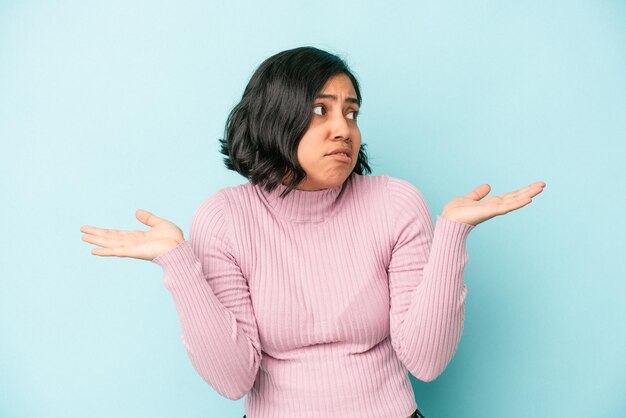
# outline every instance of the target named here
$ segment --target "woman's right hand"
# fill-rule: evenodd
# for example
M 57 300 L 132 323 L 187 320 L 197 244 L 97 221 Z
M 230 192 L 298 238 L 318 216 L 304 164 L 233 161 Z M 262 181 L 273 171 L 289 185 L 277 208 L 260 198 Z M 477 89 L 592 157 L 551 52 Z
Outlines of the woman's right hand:
M 136 211 L 136 218 L 142 223 L 151 227 L 149 231 L 129 231 L 104 229 L 87 225 L 81 226 L 80 231 L 84 233 L 82 240 L 102 247 L 93 249 L 91 254 L 101 256 L 107 256 L 128 257 L 147 260 L 152 260 L 174 248 L 184 241 L 183 231 L 176 225 L 149 212 L 140 209 Z

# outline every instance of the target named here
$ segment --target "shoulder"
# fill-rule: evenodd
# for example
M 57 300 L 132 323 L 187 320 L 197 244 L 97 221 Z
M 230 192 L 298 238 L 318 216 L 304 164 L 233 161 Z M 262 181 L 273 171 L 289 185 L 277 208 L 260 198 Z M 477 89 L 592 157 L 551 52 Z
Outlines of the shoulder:
M 217 191 L 208 197 L 203 200 L 198 206 L 194 215 L 194 222 L 198 222 L 200 220 L 206 220 L 213 217 L 217 216 L 221 216 L 224 211 L 224 207 L 226 203 L 226 199 L 224 194 L 223 189 Z
M 421 194 L 420 190 L 411 183 L 403 179 L 385 175 L 361 175 L 354 173 L 351 176 L 351 181 L 354 188 L 360 191 L 366 191 L 369 189 L 388 190 L 398 193 Z
M 195 216 L 205 217 L 212 215 L 222 215 L 229 210 L 231 204 L 246 195 L 250 193 L 250 188 L 248 183 L 244 184 L 224 187 L 218 190 L 208 197 L 203 200 L 197 208 Z
M 209 251 L 214 251 L 217 247 L 220 251 L 234 255 L 236 254 L 232 222 L 233 214 L 231 213 L 233 189 L 236 196 L 236 190 L 242 186 L 233 186 L 220 189 L 201 201 L 194 214 L 191 223 L 189 235 L 189 239 L 195 252 L 199 255 L 205 254 Z
M 391 199 L 400 202 L 425 201 L 423 193 L 414 185 L 408 181 L 403 179 L 389 176 L 384 176 L 387 178 L 386 187 Z
M 361 200 L 370 198 L 374 203 L 383 206 L 385 211 L 392 214 L 394 218 L 401 218 L 408 217 L 412 219 L 428 217 L 430 216 L 429 208 L 426 200 L 421 190 L 407 180 L 386 175 L 371 176 L 369 175 L 359 175 L 354 173 L 351 178 L 351 182 L 354 193 Z
M 221 188 L 200 202 L 192 218 L 190 235 L 198 237 L 208 234 L 224 237 L 230 235 L 230 223 L 232 202 L 236 200 L 238 195 L 242 193 L 245 185 L 232 186 Z
M 246 214 L 241 212 L 249 207 L 254 206 L 254 197 L 255 193 L 252 184 L 248 182 L 237 185 L 224 187 L 216 191 L 208 197 L 201 201 L 195 212 L 192 221 L 192 229 L 197 231 L 201 229 L 212 230 L 212 233 L 230 234 L 233 227 L 233 220 L 239 219 Z
M 407 180 L 386 175 L 379 175 L 375 176 L 369 175 L 361 175 L 353 173 L 350 178 L 350 185 L 353 192 L 360 199 L 371 197 L 377 199 L 383 199 L 390 202 L 392 206 L 392 210 L 397 207 L 416 206 L 423 206 L 427 204 L 423 192 Z
M 399 178 L 388 176 L 382 176 L 386 178 L 385 185 L 385 191 L 390 211 L 393 215 L 396 229 L 400 231 L 420 225 L 432 225 L 432 217 L 430 209 L 425 197 L 421 190 L 409 181 Z
M 430 218 L 430 211 L 424 195 L 421 190 L 411 183 L 403 179 L 391 177 L 388 177 L 387 188 L 390 202 L 393 206 L 393 210 L 402 218 L 402 214 L 412 217 L 416 217 L 422 219 L 426 219 Z
M 349 179 L 349 184 L 354 194 L 361 198 L 366 197 L 370 195 L 380 199 L 382 193 L 384 193 L 386 188 L 386 184 L 388 180 L 388 176 L 380 175 L 360 175 L 356 173 L 352 173 Z
M 403 179 L 385 175 L 372 176 L 368 175 L 365 176 L 354 173 L 352 177 L 352 183 L 355 190 L 361 196 L 366 195 L 371 193 L 379 198 L 383 196 L 394 204 L 399 204 L 402 206 L 409 204 L 422 204 L 426 202 L 423 193 L 418 188 L 408 181 Z

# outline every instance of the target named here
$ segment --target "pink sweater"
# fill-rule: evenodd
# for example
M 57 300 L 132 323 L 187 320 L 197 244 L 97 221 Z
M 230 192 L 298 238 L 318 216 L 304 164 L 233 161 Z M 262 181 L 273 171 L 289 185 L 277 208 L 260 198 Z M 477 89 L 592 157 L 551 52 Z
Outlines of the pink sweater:
M 271 193 L 249 183 L 222 189 L 201 204 L 192 221 L 188 240 L 152 261 L 164 269 L 164 284 L 171 293 L 182 326 L 182 339 L 195 370 L 222 396 L 235 400 L 247 395 L 244 404 L 246 418 L 407 418 L 417 407 L 407 371 L 422 381 L 432 381 L 444 370 L 457 349 L 463 326 L 466 290 L 462 273 L 467 262 L 466 237 L 475 226 L 438 217 L 435 227 L 424 196 L 407 181 L 387 176 L 362 176 L 353 173 L 342 186 L 318 191 L 293 191 L 283 200 L 278 196 L 286 187 L 281 185 Z

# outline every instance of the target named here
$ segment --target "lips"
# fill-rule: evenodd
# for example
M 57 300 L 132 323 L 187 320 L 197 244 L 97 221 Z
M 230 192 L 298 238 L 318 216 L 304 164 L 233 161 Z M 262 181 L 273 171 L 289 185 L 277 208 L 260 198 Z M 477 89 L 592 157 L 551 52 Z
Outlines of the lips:
M 341 149 L 336 149 L 332 151 L 328 154 L 326 155 L 343 154 L 347 155 L 347 157 L 352 158 L 352 150 L 348 148 L 339 148 Z

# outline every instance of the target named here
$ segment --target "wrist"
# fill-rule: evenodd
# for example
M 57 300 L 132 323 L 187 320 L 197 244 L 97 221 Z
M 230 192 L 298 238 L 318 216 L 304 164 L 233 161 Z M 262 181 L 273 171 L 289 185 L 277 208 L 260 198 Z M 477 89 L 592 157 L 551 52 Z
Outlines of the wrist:
M 444 211 L 439 216 L 446 219 L 446 220 L 458 223 L 461 223 L 473 226 L 476 226 L 477 224 L 472 223 L 465 220 L 458 219 L 454 217 L 449 215 Z

